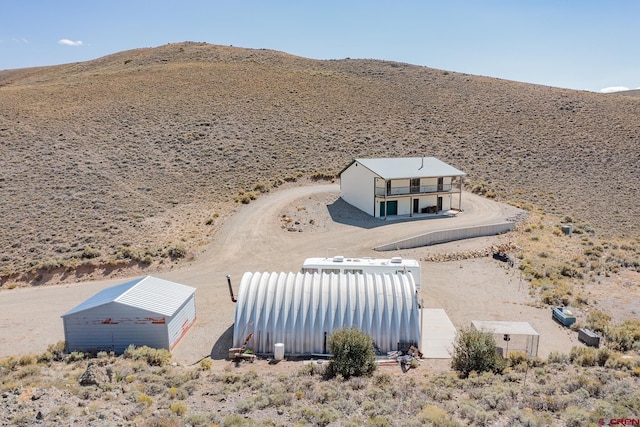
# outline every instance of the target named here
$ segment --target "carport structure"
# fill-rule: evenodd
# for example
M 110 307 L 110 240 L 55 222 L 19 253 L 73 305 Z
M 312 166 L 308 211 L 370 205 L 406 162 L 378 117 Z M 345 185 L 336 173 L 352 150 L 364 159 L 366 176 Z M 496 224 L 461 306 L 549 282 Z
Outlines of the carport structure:
M 520 351 L 524 352 L 530 357 L 536 357 L 538 352 L 539 340 L 539 333 L 527 322 L 497 321 L 486 321 L 474 320 L 471 325 L 476 330 L 492 334 L 500 353 L 506 358 L 509 352 Z

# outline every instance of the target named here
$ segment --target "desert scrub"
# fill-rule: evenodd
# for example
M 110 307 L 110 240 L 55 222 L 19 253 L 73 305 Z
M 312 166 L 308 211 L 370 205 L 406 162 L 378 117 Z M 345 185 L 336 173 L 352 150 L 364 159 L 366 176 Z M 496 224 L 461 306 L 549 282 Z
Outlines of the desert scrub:
M 211 225 L 215 224 L 216 219 L 219 218 L 220 214 L 217 212 L 215 212 L 212 216 L 208 218 L 205 222 L 206 225 Z
M 187 253 L 187 249 L 182 245 L 177 245 L 167 249 L 167 254 L 170 258 L 174 260 L 176 259 L 180 259 L 185 257 Z
M 80 256 L 81 259 L 92 259 L 97 258 L 101 256 L 101 252 L 97 249 L 91 246 L 85 246 Z
M 203 359 L 202 359 L 199 364 L 199 369 L 203 371 L 206 371 L 211 370 L 213 363 L 213 362 L 211 359 L 207 358 Z
M 501 373 L 506 366 L 506 361 L 498 354 L 495 342 L 490 334 L 470 328 L 463 328 L 458 330 L 453 346 L 453 350 L 451 366 L 463 378 L 467 378 L 472 371 L 479 372 L 487 372 Z
M 38 356 L 38 362 L 43 363 L 54 361 L 59 361 L 64 360 L 65 356 L 66 350 L 67 345 L 65 341 L 60 341 L 56 343 L 48 345 L 47 349 L 45 352 Z
M 253 190 L 258 192 L 261 193 L 266 193 L 270 192 L 271 186 L 268 184 L 263 182 L 259 182 L 254 186 Z
M 136 404 L 137 403 L 141 404 L 147 407 L 151 406 L 153 403 L 153 398 L 150 396 L 144 393 L 137 393 L 135 397 Z
M 137 347 L 132 344 L 124 351 L 123 357 L 127 359 L 142 360 L 151 366 L 162 366 L 168 364 L 171 360 L 171 353 L 165 349 L 155 349 L 147 346 Z
M 553 282 L 548 282 L 552 287 L 543 291 L 540 296 L 542 303 L 549 305 L 556 306 L 562 305 L 563 306 L 568 306 L 571 301 L 571 297 L 573 290 L 569 285 L 563 284 L 557 284 Z
M 587 316 L 587 327 L 593 331 L 602 334 L 606 334 L 609 329 L 611 320 L 611 316 L 604 312 L 599 310 L 591 310 Z
M 311 179 L 315 181 L 325 180 L 326 181 L 332 181 L 336 178 L 337 174 L 334 172 L 316 172 L 311 175 Z
M 15 376 L 17 379 L 21 379 L 23 380 L 27 377 L 37 377 L 41 372 L 41 368 L 38 366 L 34 365 L 30 365 L 28 366 L 24 366 L 16 372 Z
M 630 351 L 640 351 L 640 320 L 636 319 L 628 319 L 619 324 L 612 327 L 606 332 L 607 346 L 612 349 L 623 352 Z
M 82 352 L 74 351 L 69 354 L 64 359 L 66 363 L 71 363 L 83 360 L 88 357 L 88 355 Z
M 461 427 L 462 425 L 452 418 L 446 410 L 438 406 L 432 405 L 427 405 L 419 413 L 416 418 L 422 426 L 445 427 Z
M 184 424 L 189 426 L 200 427 L 210 426 L 212 427 L 218 424 L 214 424 L 214 415 L 207 413 L 195 413 L 197 414 L 192 414 L 188 416 L 184 419 Z
M 187 407 L 185 403 L 183 402 L 175 402 L 170 405 L 170 408 L 171 412 L 179 416 L 183 416 L 187 411 Z
M 589 413 L 585 412 L 584 408 L 579 406 L 571 405 L 566 408 L 562 414 L 562 418 L 565 422 L 567 427 L 582 427 L 588 425 L 590 420 Z
M 181 388 L 174 387 L 170 387 L 168 391 L 168 395 L 171 400 L 182 400 L 186 399 L 189 395 L 189 393 L 185 390 Z
M 336 409 L 328 407 L 329 408 L 324 407 L 314 408 L 308 407 L 304 407 L 299 410 L 299 422 L 309 423 L 313 425 L 320 426 L 326 426 L 338 420 L 342 415 Z
M 328 375 L 332 376 L 339 375 L 347 379 L 353 376 L 368 376 L 376 369 L 375 358 L 375 352 L 372 338 L 365 333 L 355 328 L 344 328 L 335 331 L 331 334 L 328 341 L 333 357 L 330 363 Z
M 548 363 L 553 364 L 567 364 L 570 362 L 569 357 L 568 355 L 560 352 L 555 351 L 551 351 L 548 356 L 547 359 Z
M 594 366 L 596 363 L 596 349 L 592 347 L 582 347 L 575 346 L 571 348 L 569 355 L 569 359 L 572 364 L 585 367 Z
M 255 192 L 249 191 L 250 192 L 246 192 L 243 190 L 239 190 L 238 194 L 235 196 L 234 200 L 237 202 L 244 204 L 249 204 L 252 200 L 256 200 L 257 196 Z
M 117 260 L 129 260 L 137 262 L 144 264 L 151 264 L 155 258 L 163 256 L 163 251 L 159 249 L 155 250 L 150 248 L 138 249 L 133 248 L 130 246 L 124 245 L 115 252 L 115 256 Z

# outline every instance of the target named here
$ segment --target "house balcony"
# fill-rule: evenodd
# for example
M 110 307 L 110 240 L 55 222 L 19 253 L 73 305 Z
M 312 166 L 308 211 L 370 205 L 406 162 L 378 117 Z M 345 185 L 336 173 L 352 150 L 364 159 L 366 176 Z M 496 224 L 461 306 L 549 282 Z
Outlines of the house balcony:
M 375 187 L 375 196 L 391 196 L 412 195 L 429 194 L 440 193 L 459 192 L 460 190 L 459 185 L 452 185 L 426 185 L 416 186 L 394 187 L 388 189 L 383 187 Z

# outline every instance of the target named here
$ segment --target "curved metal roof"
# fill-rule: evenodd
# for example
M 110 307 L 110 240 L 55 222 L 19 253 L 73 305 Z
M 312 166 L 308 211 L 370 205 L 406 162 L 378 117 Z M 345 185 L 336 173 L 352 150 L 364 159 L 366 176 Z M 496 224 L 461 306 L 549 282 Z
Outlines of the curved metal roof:
M 411 274 L 369 273 L 362 274 L 276 273 L 255 273 L 243 274 L 238 292 L 233 341 L 235 347 L 240 347 L 249 334 L 254 333 L 248 345 L 255 353 L 273 353 L 275 343 L 284 343 L 285 353 L 289 355 L 306 355 L 329 352 L 324 338 L 335 330 L 347 327 L 355 327 L 371 336 L 380 350 L 384 352 L 396 350 L 399 343 L 420 343 L 420 319 L 415 284 Z

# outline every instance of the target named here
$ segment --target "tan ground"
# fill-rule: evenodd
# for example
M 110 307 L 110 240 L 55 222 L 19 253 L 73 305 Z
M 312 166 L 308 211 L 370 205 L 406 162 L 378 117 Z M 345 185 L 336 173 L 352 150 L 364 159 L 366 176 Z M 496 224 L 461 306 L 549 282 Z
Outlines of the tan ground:
M 637 179 L 640 174 L 640 103 L 637 97 L 552 88 L 386 61 L 349 59 L 318 61 L 272 51 L 193 43 L 176 43 L 153 48 L 132 50 L 81 63 L 0 72 L 0 287 L 55 284 L 50 275 L 67 271 L 74 281 L 91 279 L 75 275 L 117 263 L 169 262 L 170 249 L 197 250 L 210 242 L 221 220 L 233 209 L 234 200 L 294 180 L 332 178 L 355 158 L 433 156 L 467 173 L 466 187 L 500 200 L 530 206 L 560 218 L 567 216 L 601 236 L 626 236 L 635 247 L 640 230 Z
M 508 241 L 509 235 L 481 238 L 424 248 L 384 253 L 375 252 L 371 248 L 379 244 L 437 229 L 488 223 L 517 215 L 517 209 L 470 194 L 463 195 L 463 212 L 456 218 L 382 223 L 351 208 L 339 199 L 339 187 L 334 184 L 295 187 L 269 194 L 248 205 L 243 206 L 224 224 L 212 243 L 191 263 L 182 268 L 157 274 L 163 278 L 196 287 L 197 322 L 174 351 L 174 357 L 179 363 L 192 364 L 209 355 L 215 360 L 224 359 L 231 342 L 235 306 L 230 300 L 225 275 L 230 273 L 236 290 L 242 274 L 247 271 L 298 271 L 305 257 L 331 255 L 388 257 L 393 255 L 419 259 L 429 252 L 460 251 L 483 248 Z M 543 357 L 553 350 L 567 352 L 576 343 L 575 334 L 562 328 L 551 320 L 549 309 L 532 308 L 526 282 L 520 279 L 518 271 L 490 258 L 480 259 L 439 263 L 422 262 L 422 296 L 427 307 L 444 308 L 456 327 L 469 325 L 471 320 L 513 320 L 530 322 L 541 335 L 539 353 Z M 64 339 L 61 314 L 103 288 L 122 282 L 123 278 L 55 286 L 20 288 L 0 292 L 0 357 L 41 352 L 51 343 Z M 296 225 L 298 232 L 288 231 L 283 227 Z

